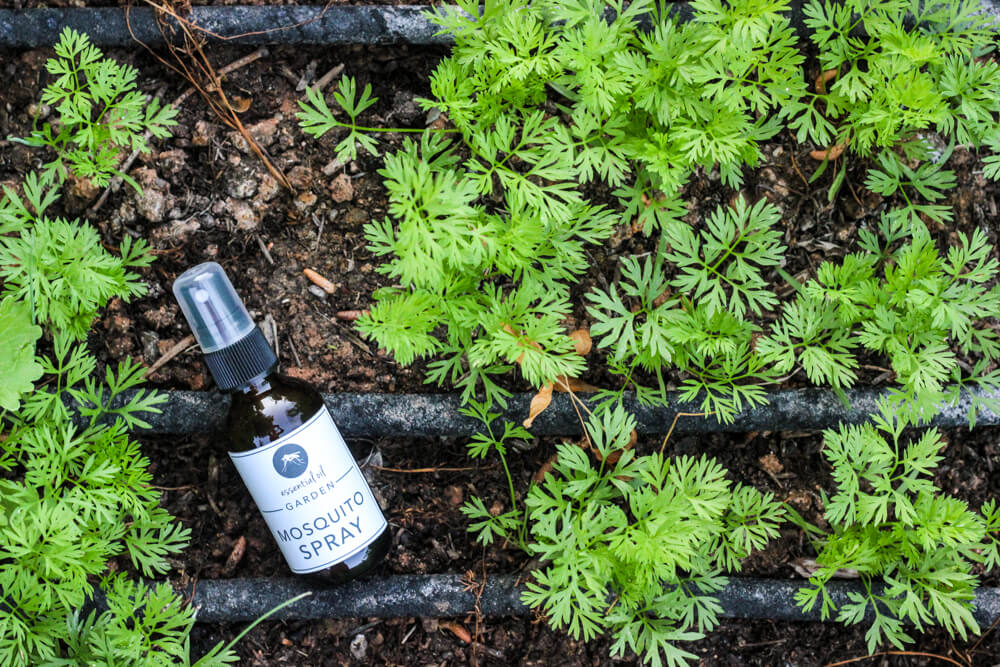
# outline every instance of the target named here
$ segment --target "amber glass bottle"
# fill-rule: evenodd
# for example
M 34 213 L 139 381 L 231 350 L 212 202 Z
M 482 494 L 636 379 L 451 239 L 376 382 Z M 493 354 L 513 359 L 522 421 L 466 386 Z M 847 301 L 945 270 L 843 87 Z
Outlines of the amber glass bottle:
M 308 384 L 276 373 L 277 359 L 260 330 L 255 326 L 220 265 L 210 262 L 196 266 L 180 276 L 174 284 L 174 293 L 205 354 L 205 360 L 219 388 L 233 394 L 228 423 L 229 454 L 292 570 L 339 584 L 366 572 L 385 557 L 390 545 L 389 527 L 357 463 L 333 422 L 320 394 Z

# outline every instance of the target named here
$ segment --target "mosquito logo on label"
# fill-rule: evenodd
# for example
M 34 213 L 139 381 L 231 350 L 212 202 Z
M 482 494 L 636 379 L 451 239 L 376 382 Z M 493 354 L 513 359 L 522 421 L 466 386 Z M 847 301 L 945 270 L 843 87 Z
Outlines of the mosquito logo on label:
M 283 477 L 291 479 L 300 476 L 308 467 L 308 456 L 304 448 L 299 445 L 292 443 L 288 443 L 277 449 L 275 452 L 272 460 L 275 471 Z

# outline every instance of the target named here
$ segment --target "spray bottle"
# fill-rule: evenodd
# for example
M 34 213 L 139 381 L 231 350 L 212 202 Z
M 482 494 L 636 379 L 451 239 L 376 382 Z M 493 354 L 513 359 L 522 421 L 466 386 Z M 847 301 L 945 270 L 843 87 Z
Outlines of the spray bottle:
M 247 311 L 221 266 L 209 261 L 189 269 L 176 279 L 172 290 L 204 354 L 205 361 L 219 389 L 232 394 L 228 423 L 229 454 L 294 574 L 314 574 L 336 583 L 347 581 L 369 570 L 387 554 L 391 541 L 387 523 L 368 484 L 333 421 L 321 395 L 307 383 L 276 373 L 277 357 Z

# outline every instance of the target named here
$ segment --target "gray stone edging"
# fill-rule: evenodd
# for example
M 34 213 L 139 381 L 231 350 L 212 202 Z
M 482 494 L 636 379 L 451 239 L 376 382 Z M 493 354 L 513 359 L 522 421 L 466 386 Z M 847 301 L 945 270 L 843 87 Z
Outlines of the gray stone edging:
M 278 612 L 273 618 L 291 620 L 363 617 L 448 617 L 468 614 L 476 610 L 478 585 L 470 587 L 460 575 L 400 575 L 356 581 L 337 587 L 316 587 L 304 579 L 276 578 L 201 580 L 184 591 L 198 609 L 197 618 L 200 622 L 245 622 L 254 620 L 282 602 L 306 591 L 312 591 L 312 595 Z M 821 621 L 818 606 L 810 612 L 804 612 L 794 604 L 795 591 L 806 584 L 804 580 L 792 580 L 732 577 L 728 586 L 714 594 L 723 608 L 722 616 L 729 618 L 767 618 L 786 621 Z M 513 575 L 491 575 L 486 578 L 478 604 L 479 611 L 486 616 L 527 616 L 535 613 L 519 599 L 524 585 Z M 979 588 L 976 593 L 974 617 L 984 630 L 1000 616 L 1000 588 Z M 827 587 L 836 606 L 848 602 L 848 593 L 862 590 L 858 581 L 831 581 Z
M 479 430 L 480 423 L 457 412 L 462 402 L 457 394 L 342 394 L 324 394 L 324 399 L 344 437 L 469 436 Z M 695 433 L 769 431 L 816 431 L 846 423 L 863 423 L 876 409 L 876 400 L 885 390 L 868 387 L 847 390 L 849 410 L 831 390 L 816 388 L 780 390 L 768 393 L 768 405 L 742 410 L 730 425 L 721 423 L 713 417 L 681 417 L 677 422 L 675 433 Z M 144 415 L 152 433 L 186 433 L 219 431 L 224 428 L 230 397 L 218 392 L 169 391 L 161 414 Z M 678 412 L 701 412 L 698 405 L 680 401 L 677 392 L 670 394 L 666 407 L 643 406 L 630 394 L 624 398 L 625 407 L 637 417 L 637 431 L 643 434 L 665 434 Z M 580 434 L 582 428 L 568 394 L 555 394 L 550 406 L 535 419 L 531 432 L 540 436 Z M 943 427 L 965 426 L 972 395 L 965 391 L 956 405 L 947 407 L 930 423 Z M 531 394 L 515 394 L 503 416 L 511 421 L 520 422 L 527 416 Z M 977 425 L 1000 425 L 1000 414 L 984 409 L 977 418 Z M 978 393 L 980 397 L 1000 398 L 991 394 Z

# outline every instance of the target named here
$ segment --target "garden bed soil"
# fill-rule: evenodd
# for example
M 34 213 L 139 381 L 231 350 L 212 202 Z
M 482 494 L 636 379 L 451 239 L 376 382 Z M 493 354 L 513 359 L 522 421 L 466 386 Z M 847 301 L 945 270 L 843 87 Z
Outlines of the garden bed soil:
M 374 575 L 466 572 L 472 585 L 493 574 L 522 573 L 527 559 L 513 547 L 480 548 L 465 530 L 467 522 L 457 507 L 473 493 L 507 510 L 509 502 L 501 471 L 487 463 L 477 470 L 448 470 L 470 466 L 462 442 L 454 439 L 352 441 L 359 458 L 381 460 L 381 468 L 366 468 L 394 533 L 393 549 Z M 165 505 L 193 530 L 192 545 L 177 564 L 178 580 L 225 577 L 287 576 L 287 569 L 216 438 L 204 435 L 181 441 L 161 436 L 146 443 L 161 454 L 154 476 L 166 489 Z M 244 640 L 239 652 L 253 664 L 467 664 L 474 650 L 448 628 L 452 621 L 474 634 L 478 620 L 472 615 L 443 623 L 424 619 L 339 619 L 322 622 L 267 623 Z M 677 437 L 668 444 L 670 454 L 711 455 L 730 470 L 730 477 L 787 500 L 810 521 L 819 522 L 819 489 L 832 486 L 820 449 L 821 439 L 813 434 L 763 434 L 759 433 Z M 720 630 L 685 648 L 702 657 L 705 665 L 822 665 L 867 654 L 863 631 L 830 624 L 725 620 Z M 577 642 L 533 619 L 479 619 L 476 658 L 483 664 L 610 665 L 609 641 Z M 946 430 L 945 463 L 938 472 L 937 484 L 975 506 L 1000 492 L 1000 477 L 991 470 L 1000 463 L 1000 428 Z M 813 554 L 796 529 L 787 526 L 768 549 L 747 559 L 742 575 L 797 578 L 795 564 Z M 554 442 L 546 440 L 510 459 L 517 488 L 527 488 L 529 478 L 553 451 Z M 920 635 L 912 650 L 955 656 L 954 651 L 968 651 L 979 639 L 954 643 L 946 634 L 934 631 Z M 243 625 L 199 625 L 194 636 L 204 651 L 222 636 L 233 636 Z M 976 648 L 972 665 L 991 665 L 992 656 L 1000 656 L 1000 635 L 990 632 Z M 641 452 L 660 446 L 659 440 L 642 439 L 637 446 Z M 901 657 L 881 664 L 934 664 Z M 396 472 L 432 468 L 439 472 Z M 233 552 L 239 550 L 243 555 L 234 563 Z M 997 586 L 995 576 L 982 583 Z M 362 657 L 357 646 L 368 646 Z
M 274 331 L 284 372 L 309 381 L 324 392 L 424 392 L 422 363 L 403 369 L 336 313 L 368 307 L 372 290 L 387 283 L 364 244 L 363 224 L 386 215 L 386 200 L 376 172 L 381 162 L 368 154 L 345 166 L 333 160 L 334 132 L 318 142 L 300 133 L 294 120 L 299 82 L 310 83 L 339 64 L 362 83 L 371 82 L 380 101 L 362 120 L 366 124 L 420 128 L 427 118 L 413 98 L 427 94 L 427 74 L 444 51 L 398 47 L 391 50 L 279 48 L 226 78 L 228 94 L 249 104 L 240 119 L 296 188 L 285 192 L 239 136 L 222 125 L 195 96 L 183 104 L 174 138 L 157 144 L 129 173 L 144 186 L 143 194 L 120 188 L 94 215 L 86 212 L 100 193 L 80 183 L 67 185 L 60 215 L 89 217 L 112 249 L 126 233 L 150 239 L 158 260 L 142 274 L 150 293 L 128 304 L 115 301 L 95 326 L 90 342 L 106 364 L 129 356 L 150 365 L 189 334 L 169 289 L 176 275 L 196 263 L 213 259 L 226 267 L 255 318 Z M 238 648 L 248 664 L 481 664 L 609 665 L 608 641 L 576 642 L 535 619 L 452 619 L 479 638 L 472 646 L 438 621 L 422 619 L 364 619 L 262 624 Z M 473 493 L 502 506 L 509 502 L 501 470 L 489 458 L 479 470 L 444 471 L 474 466 L 461 440 L 353 441 L 368 467 L 394 533 L 394 547 L 377 574 L 471 572 L 473 577 L 523 571 L 527 559 L 513 548 L 480 549 L 468 536 L 458 506 Z M 143 438 L 157 485 L 164 489 L 165 506 L 192 529 L 192 545 L 176 563 L 175 580 L 283 575 L 288 573 L 216 436 Z M 843 191 L 832 205 L 825 196 L 831 173 L 809 186 L 805 181 L 818 165 L 783 134 L 764 148 L 765 163 L 750 171 L 743 192 L 751 199 L 767 196 L 783 211 L 788 273 L 803 279 L 823 261 L 852 251 L 860 224 L 870 224 L 886 202 L 862 188 L 866 165 L 852 162 Z M 772 492 L 817 521 L 819 488 L 831 488 L 817 434 L 753 433 L 674 438 L 669 452 L 715 455 L 735 479 Z M 817 665 L 867 654 L 862 631 L 830 624 L 727 621 L 704 641 L 688 646 L 708 665 Z M 938 476 L 943 489 L 977 505 L 1000 492 L 998 429 L 948 431 L 946 458 Z M 0 54 L 6 87 L 0 91 L 0 137 L 28 133 L 50 50 Z M 960 183 L 950 194 L 958 232 L 983 227 L 996 246 L 999 188 L 974 168 L 974 157 L 958 149 L 949 161 Z M 647 238 L 626 224 L 605 246 L 589 248 L 594 265 L 576 289 L 575 326 L 587 324 L 581 294 L 617 278 L 618 257 L 650 250 Z M 767 551 L 748 559 L 747 574 L 793 578 L 793 561 L 811 554 L 798 532 L 789 528 Z M 150 377 L 152 385 L 166 389 L 208 389 L 212 383 L 196 349 L 190 347 Z M 173 100 L 187 85 L 140 49 L 111 54 L 139 67 L 141 88 Z M 692 222 L 735 195 L 712 174 L 700 174 L 685 191 Z M 39 153 L 5 140 L 0 143 L 0 180 L 12 185 L 41 163 Z M 521 489 L 553 450 L 554 441 L 543 441 L 512 457 L 513 473 Z M 921 635 L 912 650 L 957 657 L 977 640 L 954 645 L 946 635 L 933 631 Z M 198 625 L 194 635 L 194 654 L 236 634 L 242 626 Z M 976 649 L 973 664 L 994 664 L 1000 655 L 1000 632 L 992 631 Z M 316 289 L 302 274 L 309 267 L 335 283 L 332 295 Z M 247 54 L 250 49 L 213 49 L 217 68 Z M 925 656 L 880 657 L 881 664 L 930 664 Z M 883 383 L 889 375 L 872 367 L 861 381 Z M 613 380 L 597 369 L 584 379 L 610 387 Z M 385 135 L 382 151 L 399 145 L 399 135 Z M 648 452 L 660 443 L 646 440 L 638 446 Z M 439 472 L 396 472 L 431 467 Z M 955 231 L 938 229 L 942 240 Z M 514 380 L 511 389 L 529 389 Z

